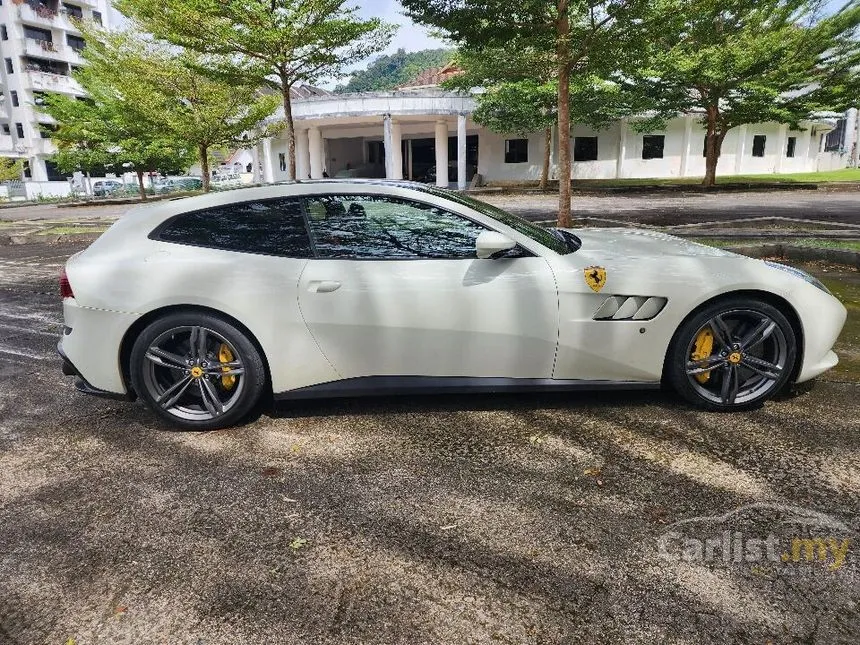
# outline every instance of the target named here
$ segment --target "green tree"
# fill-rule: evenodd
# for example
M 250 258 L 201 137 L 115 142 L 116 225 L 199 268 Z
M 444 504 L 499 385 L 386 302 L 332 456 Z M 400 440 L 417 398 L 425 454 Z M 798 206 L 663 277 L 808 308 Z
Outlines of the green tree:
M 79 170 L 86 172 L 112 166 L 119 172 L 124 168 L 131 168 L 136 172 L 141 199 L 147 199 L 143 178 L 145 173 L 185 167 L 191 162 L 190 147 L 187 142 L 152 131 L 148 124 L 139 120 L 130 101 L 96 75 L 88 65 L 75 72 L 76 77 L 89 96 L 84 100 L 58 93 L 47 93 L 42 110 L 57 120 L 57 127 L 50 136 L 59 149 L 54 159 L 64 173 Z
M 20 179 L 23 172 L 23 160 L 0 157 L 0 182 L 12 181 Z
M 137 22 L 143 30 L 170 43 L 208 55 L 220 56 L 223 63 L 209 70 L 214 75 L 246 84 L 269 87 L 279 92 L 283 104 L 288 140 L 289 177 L 296 177 L 295 137 L 290 88 L 300 83 L 313 83 L 325 78 L 341 76 L 344 68 L 386 48 L 393 34 L 393 27 L 376 18 L 361 20 L 357 14 L 357 9 L 345 6 L 347 0 L 248 0 L 241 2 L 218 0 L 118 0 L 115 4 L 117 9 Z
M 401 48 L 392 54 L 380 56 L 373 60 L 365 69 L 352 72 L 348 82 L 335 88 L 335 92 L 340 93 L 391 90 L 403 85 L 411 80 L 426 69 L 443 66 L 450 62 L 453 55 L 453 50 L 444 48 L 434 49 L 427 49 L 414 52 L 407 52 Z
M 610 72 L 624 67 L 638 52 L 645 37 L 642 19 L 649 3 L 645 0 L 523 0 L 517 3 L 501 0 L 400 0 L 409 16 L 417 22 L 439 28 L 460 47 L 480 55 L 484 51 L 533 49 L 551 58 L 557 89 L 557 113 L 559 132 L 559 226 L 571 226 L 570 178 L 571 174 L 570 136 L 571 114 L 571 79 L 606 78 Z
M 204 192 L 210 188 L 209 158 L 211 150 L 223 147 L 247 147 L 271 133 L 269 129 L 260 130 L 257 125 L 274 112 L 279 102 L 278 96 L 260 93 L 253 85 L 228 82 L 208 76 L 202 70 L 213 64 L 212 60 L 196 52 L 162 45 L 131 31 L 109 33 L 91 26 L 80 26 L 88 42 L 84 55 L 88 63 L 88 75 L 98 77 L 122 97 L 136 119 L 145 124 L 154 132 L 189 143 L 196 150 L 201 167 Z
M 706 128 L 706 174 L 702 184 L 713 187 L 723 141 L 730 130 L 742 124 L 774 121 L 798 129 L 800 122 L 820 111 L 844 111 L 860 96 L 860 45 L 856 36 L 860 22 L 860 2 L 852 0 L 834 14 L 822 18 L 821 3 L 813 0 L 660 0 L 654 3 L 649 20 L 656 36 L 643 47 L 646 62 L 634 72 L 617 79 L 638 95 L 653 115 L 635 124 L 638 130 L 661 128 L 665 120 L 681 113 L 697 112 Z

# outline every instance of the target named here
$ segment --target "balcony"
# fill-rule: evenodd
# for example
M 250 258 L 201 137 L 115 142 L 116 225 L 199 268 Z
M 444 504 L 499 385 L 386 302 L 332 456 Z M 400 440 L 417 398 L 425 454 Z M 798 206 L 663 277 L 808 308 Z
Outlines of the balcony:
M 13 139 L 11 135 L 0 134 L 0 152 L 5 153 L 15 153 L 16 151 Z
M 18 6 L 19 15 L 21 20 L 30 24 L 36 25 L 49 28 L 57 26 L 59 17 L 56 11 L 43 7 L 35 8 L 25 3 Z
M 68 62 L 74 65 L 79 65 L 83 64 L 83 58 L 78 50 L 70 46 L 54 42 L 26 38 L 22 40 L 22 46 L 26 55 L 31 57 Z
M 56 153 L 57 149 L 56 145 L 50 139 L 42 138 L 36 133 L 35 137 L 32 140 L 32 144 L 30 148 L 30 152 L 39 155 L 51 155 Z
M 83 95 L 84 92 L 79 83 L 73 78 L 69 76 L 47 72 L 31 70 L 27 72 L 28 79 L 27 86 L 30 90 L 57 92 Z

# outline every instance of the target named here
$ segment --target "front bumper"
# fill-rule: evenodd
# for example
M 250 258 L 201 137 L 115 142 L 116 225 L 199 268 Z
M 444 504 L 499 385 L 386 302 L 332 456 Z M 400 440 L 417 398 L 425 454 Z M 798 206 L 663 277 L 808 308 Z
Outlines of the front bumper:
M 105 391 L 92 386 L 82 375 L 63 351 L 62 346 L 62 341 L 59 341 L 56 350 L 62 360 L 62 373 L 67 376 L 75 376 L 76 378 L 74 385 L 77 390 L 83 393 L 104 398 L 126 401 L 132 401 L 136 398 L 132 393 L 124 394 Z

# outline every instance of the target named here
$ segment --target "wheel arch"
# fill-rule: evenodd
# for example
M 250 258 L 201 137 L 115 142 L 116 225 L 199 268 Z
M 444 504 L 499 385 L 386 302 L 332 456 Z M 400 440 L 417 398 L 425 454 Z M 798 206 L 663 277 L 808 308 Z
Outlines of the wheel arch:
M 788 319 L 794 333 L 796 342 L 796 350 L 795 363 L 792 367 L 791 375 L 788 382 L 793 383 L 799 374 L 803 363 L 804 349 L 804 337 L 802 323 L 796 310 L 789 301 L 778 295 L 768 291 L 747 289 L 749 290 L 737 290 L 719 294 L 704 301 L 687 314 L 679 323 L 667 347 L 664 358 L 663 377 L 665 382 L 669 359 L 672 354 L 678 331 L 691 318 L 703 310 L 723 300 L 740 297 L 746 297 L 760 300 L 776 308 Z
M 170 305 L 155 309 L 143 315 L 134 322 L 125 333 L 121 342 L 119 356 L 122 379 L 127 391 L 132 395 L 136 396 L 132 386 L 130 371 L 130 360 L 132 349 L 136 340 L 146 327 L 154 321 L 166 315 L 181 312 L 197 312 L 204 313 L 218 317 L 235 326 L 245 335 L 258 351 L 263 362 L 265 370 L 267 395 L 271 396 L 272 382 L 268 358 L 261 344 L 255 335 L 240 321 L 234 317 L 219 310 L 209 307 L 197 305 Z

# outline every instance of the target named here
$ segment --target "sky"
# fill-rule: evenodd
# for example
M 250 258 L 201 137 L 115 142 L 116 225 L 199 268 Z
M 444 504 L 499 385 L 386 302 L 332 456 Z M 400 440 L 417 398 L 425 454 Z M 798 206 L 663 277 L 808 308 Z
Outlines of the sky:
M 397 0 L 356 0 L 355 3 L 363 17 L 378 17 L 386 22 L 396 24 L 400 26 L 397 33 L 388 49 L 383 53 L 390 53 L 402 47 L 408 51 L 415 51 L 423 49 L 442 47 L 446 46 L 444 42 L 434 38 L 423 28 L 412 23 L 408 18 L 403 15 L 403 8 Z

